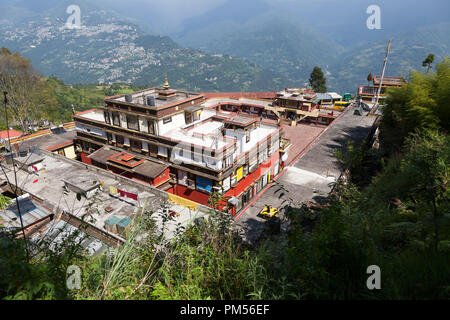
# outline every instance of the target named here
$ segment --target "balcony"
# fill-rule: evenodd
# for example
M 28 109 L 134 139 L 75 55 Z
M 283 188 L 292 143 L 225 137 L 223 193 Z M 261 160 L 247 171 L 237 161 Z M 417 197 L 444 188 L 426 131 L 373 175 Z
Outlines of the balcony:
M 286 153 L 292 145 L 289 139 L 283 138 L 281 138 L 280 145 L 279 153 Z

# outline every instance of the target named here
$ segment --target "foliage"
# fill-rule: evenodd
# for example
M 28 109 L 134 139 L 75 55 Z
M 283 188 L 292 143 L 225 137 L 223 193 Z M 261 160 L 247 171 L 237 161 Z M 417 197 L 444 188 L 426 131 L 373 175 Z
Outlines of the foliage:
M 0 270 L 2 274 L 0 281 L 0 298 L 8 300 L 65 299 L 69 298 L 68 291 L 66 285 L 66 271 L 68 266 L 72 264 L 74 260 L 83 259 L 83 252 L 80 244 L 85 238 L 79 237 L 80 231 L 75 232 L 70 235 L 65 236 L 60 243 L 53 243 L 48 239 L 43 243 L 33 246 L 33 255 L 28 262 L 27 257 L 25 243 L 22 239 L 16 239 L 15 235 L 0 229 Z
M 360 146 L 355 145 L 354 141 L 348 141 L 345 148 L 336 151 L 335 153 L 342 171 L 349 170 L 352 182 L 360 187 L 368 185 L 370 183 L 371 179 L 381 168 L 383 162 L 381 161 L 379 152 L 373 149 L 367 149 L 365 142 Z
M 231 91 L 273 91 L 283 86 L 285 81 L 274 73 L 241 59 L 225 55 L 210 54 L 194 49 L 180 47 L 168 37 L 156 35 L 147 35 L 135 25 L 110 11 L 92 8 L 91 10 L 83 9 L 83 24 L 86 28 L 73 30 L 61 28 L 61 17 L 57 16 L 49 19 L 46 12 L 14 25 L 0 24 L 0 43 L 20 52 L 32 61 L 44 76 L 55 75 L 67 83 L 99 84 L 130 83 L 149 87 L 162 85 L 164 73 L 168 74 L 171 87 L 198 92 Z M 46 26 L 44 38 L 36 39 L 35 30 L 40 30 L 42 24 Z M 104 31 L 107 25 L 110 31 Z M 3 36 L 8 33 L 12 36 Z
M 450 100 L 450 58 L 445 58 L 441 63 L 436 66 L 436 73 L 425 74 L 413 71 L 410 83 L 402 87 L 389 90 L 386 105 L 383 110 L 383 117 L 380 126 L 380 138 L 383 146 L 387 153 L 391 153 L 400 149 L 408 135 L 416 130 L 428 129 L 441 129 L 448 133 L 450 126 L 450 111 L 448 113 Z
M 2 194 L 0 194 L 0 210 L 2 210 L 8 207 L 11 202 L 11 198 L 8 197 Z
M 248 251 L 231 228 L 231 220 L 227 216 L 213 215 L 202 223 L 190 226 L 174 240 L 167 242 L 158 237 L 151 216 L 151 212 L 147 212 L 137 220 L 126 244 L 119 249 L 82 263 L 83 276 L 82 289 L 74 294 L 74 298 L 79 299 L 238 299 L 247 299 L 253 296 L 254 289 L 260 287 L 259 280 L 265 271 L 258 262 L 257 258 Z M 136 235 L 143 232 L 147 235 L 144 241 L 136 241 Z
M 34 68 L 29 60 L 23 57 L 17 52 L 12 52 L 6 48 L 0 48 L 0 91 L 8 93 L 8 110 L 12 118 L 19 122 L 22 128 L 23 132 L 28 132 L 28 124 L 31 119 L 36 117 L 37 109 L 34 103 L 33 98 L 38 89 L 40 76 Z
M 446 288 L 450 283 L 450 274 L 445 266 L 450 262 L 450 257 L 447 244 L 449 240 L 450 231 L 448 170 L 450 162 L 450 138 L 434 131 L 427 132 L 410 137 L 405 145 L 404 158 L 391 160 L 372 181 L 367 187 L 361 189 L 349 182 L 341 182 L 336 186 L 334 195 L 326 205 L 318 209 L 312 209 L 305 206 L 288 210 L 287 215 L 291 225 L 286 248 L 288 276 L 289 282 L 307 298 L 320 299 L 370 299 L 374 298 L 395 299 L 432 299 L 449 297 Z M 372 264 L 379 265 L 382 271 L 382 290 L 369 291 L 365 286 L 367 277 L 366 268 Z
M 434 61 L 435 57 L 435 55 L 430 53 L 422 63 L 422 66 L 427 68 L 427 73 L 432 67 L 432 65 Z

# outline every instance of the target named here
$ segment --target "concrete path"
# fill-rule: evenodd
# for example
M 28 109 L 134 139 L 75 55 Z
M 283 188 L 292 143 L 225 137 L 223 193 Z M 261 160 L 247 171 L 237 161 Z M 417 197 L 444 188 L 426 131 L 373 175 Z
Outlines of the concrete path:
M 331 190 L 333 184 L 340 175 L 341 171 L 334 155 L 335 151 L 345 146 L 348 140 L 352 140 L 359 144 L 366 138 L 376 118 L 367 115 L 359 116 L 353 114 L 354 108 L 350 107 L 324 131 L 318 139 L 289 167 L 288 167 L 276 178 L 276 182 L 288 190 L 287 197 L 292 198 L 294 202 L 298 204 L 311 200 L 320 200 L 326 198 Z M 237 216 L 235 225 L 242 233 L 246 242 L 253 243 L 264 233 L 264 220 L 256 216 L 267 204 L 280 208 L 283 200 L 275 192 L 278 188 L 276 184 L 271 184 L 263 192 L 253 199 L 249 206 Z

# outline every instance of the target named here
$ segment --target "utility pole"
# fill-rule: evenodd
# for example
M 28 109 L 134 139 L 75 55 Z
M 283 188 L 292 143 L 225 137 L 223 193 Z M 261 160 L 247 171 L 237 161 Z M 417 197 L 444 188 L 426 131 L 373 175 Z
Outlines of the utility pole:
M 383 71 L 382 69 L 382 74 L 378 90 L 377 91 L 376 101 L 374 106 L 369 113 L 375 113 L 378 108 L 379 101 L 379 97 L 381 92 L 382 85 L 384 78 L 385 71 L 387 64 L 389 51 L 390 51 L 391 40 L 389 40 L 386 51 L 386 55 L 384 60 Z
M 22 233 L 25 245 L 27 260 L 29 263 L 29 253 L 25 230 L 19 204 L 17 193 L 18 188 L 17 175 L 14 163 L 14 158 L 13 161 L 13 169 L 15 180 L 15 186 L 14 195 L 16 196 L 15 200 L 20 222 L 21 224 Z M 6 121 L 7 133 L 7 137 L 8 141 L 9 149 L 11 149 L 10 140 L 9 128 L 8 117 L 7 106 L 8 100 L 7 96 L 8 94 L 7 90 L 3 92 L 4 96 L 5 120 Z M 5 178 L 9 181 L 8 177 L 6 175 L 6 171 L 5 173 Z M 8 151 L 12 152 L 12 149 Z M 11 188 L 11 184 L 9 183 L 9 184 Z

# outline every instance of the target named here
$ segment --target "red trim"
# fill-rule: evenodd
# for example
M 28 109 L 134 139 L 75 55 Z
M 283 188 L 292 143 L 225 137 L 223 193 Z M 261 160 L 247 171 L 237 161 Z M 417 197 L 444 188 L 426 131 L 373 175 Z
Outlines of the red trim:
M 73 141 L 69 141 L 62 143 L 52 147 L 50 147 L 45 150 L 50 151 L 57 149 L 73 144 Z
M 81 158 L 82 162 L 87 164 L 92 165 L 92 160 L 87 156 L 89 155 L 82 152 L 81 154 Z
M 169 176 L 170 170 L 170 168 L 167 168 L 157 177 L 153 179 L 153 185 L 157 186 L 162 184 L 169 180 L 170 180 L 170 174 Z
M 237 99 L 242 98 L 266 99 L 272 99 L 276 97 L 276 92 L 220 92 L 218 93 L 203 93 L 203 95 L 206 99 L 223 98 Z
M 172 193 L 176 195 L 195 202 L 203 205 L 208 206 L 208 201 L 210 197 L 210 195 L 196 190 L 188 189 L 187 187 L 180 185 L 176 184 L 178 185 L 174 185 Z

